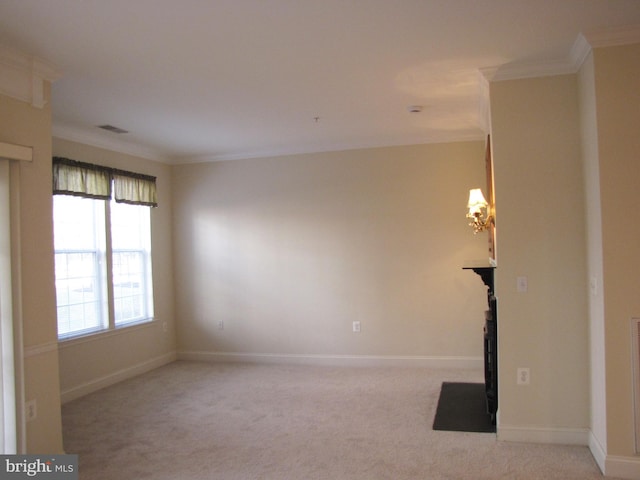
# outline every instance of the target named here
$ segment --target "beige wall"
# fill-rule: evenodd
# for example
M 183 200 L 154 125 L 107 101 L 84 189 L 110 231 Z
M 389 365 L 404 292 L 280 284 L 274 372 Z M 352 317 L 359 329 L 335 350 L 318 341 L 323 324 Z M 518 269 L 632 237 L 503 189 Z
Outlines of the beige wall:
M 640 44 L 594 49 L 575 75 L 491 83 L 491 100 L 499 239 L 497 281 L 499 308 L 500 427 L 501 437 L 511 437 L 511 430 L 590 428 L 590 446 L 604 473 L 623 478 L 638 478 L 638 460 L 635 454 L 630 320 L 640 316 L 640 281 L 636 275 L 640 266 L 640 255 L 635 247 L 640 234 L 640 226 L 633 219 L 640 174 L 636 164 L 640 143 L 637 128 L 640 118 L 638 83 L 640 76 Z M 531 387 L 515 386 L 515 369 L 520 366 L 531 366 Z M 529 275 L 529 294 L 515 293 L 515 276 Z M 549 434 L 548 439 L 564 438 Z
M 589 360 L 583 180 L 581 162 L 577 84 L 575 74 L 532 79 L 494 82 L 490 84 L 498 242 L 498 267 L 496 271 L 496 288 L 498 300 L 499 372 L 499 438 L 585 443 L 589 424 Z M 519 367 L 530 367 L 530 386 L 516 386 L 516 372 Z M 517 293 L 516 280 L 520 275 L 528 277 L 528 292 Z
M 14 275 L 14 313 L 21 314 L 25 354 L 24 365 L 25 399 L 37 401 L 37 419 L 26 424 L 26 448 L 29 453 L 62 453 L 62 444 L 56 325 L 52 229 L 51 168 L 51 113 L 48 105 L 41 109 L 32 107 L 27 103 L 0 95 L 0 141 L 15 144 L 33 147 L 34 158 L 32 162 L 11 162 L 12 211 L 15 215 L 12 222 L 13 268 L 20 268 L 19 275 Z
M 53 138 L 53 155 L 156 176 L 159 206 L 151 210 L 152 246 L 152 257 L 155 321 L 149 324 L 131 327 L 82 339 L 66 341 L 60 344 L 60 380 L 63 400 L 66 401 L 122 379 L 171 361 L 175 358 L 175 323 L 173 293 L 172 232 L 171 228 L 172 212 L 171 168 L 165 164 L 65 140 Z
M 385 148 L 182 166 L 173 168 L 175 211 L 174 222 L 179 352 L 339 356 L 415 356 L 475 359 L 477 365 L 482 355 L 483 312 L 486 308 L 485 288 L 477 275 L 460 269 L 466 259 L 488 258 L 486 234 L 474 236 L 464 216 L 469 188 L 485 185 L 484 142 Z M 352 332 L 352 321 L 362 322 L 359 335 Z
M 640 151 L 640 138 L 637 127 L 640 123 L 640 92 L 637 85 L 640 74 L 640 44 L 626 46 L 594 49 L 594 63 L 598 141 L 602 227 L 602 243 L 604 314 L 606 395 L 607 451 L 608 455 L 635 456 L 633 425 L 633 394 L 632 387 L 630 323 L 632 317 L 640 317 L 640 251 L 637 247 L 640 237 L 640 224 L 637 220 L 637 200 L 640 182 L 640 170 L 638 166 L 638 155 Z

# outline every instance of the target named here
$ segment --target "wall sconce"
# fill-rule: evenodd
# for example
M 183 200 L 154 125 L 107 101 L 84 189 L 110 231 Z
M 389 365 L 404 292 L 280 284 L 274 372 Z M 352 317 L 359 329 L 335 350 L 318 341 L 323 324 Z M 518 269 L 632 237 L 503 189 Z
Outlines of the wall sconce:
M 493 224 L 494 220 L 492 212 L 492 208 L 485 199 L 480 188 L 476 188 L 469 191 L 468 210 L 466 217 L 473 220 L 468 224 L 473 227 L 475 234 L 486 230 Z

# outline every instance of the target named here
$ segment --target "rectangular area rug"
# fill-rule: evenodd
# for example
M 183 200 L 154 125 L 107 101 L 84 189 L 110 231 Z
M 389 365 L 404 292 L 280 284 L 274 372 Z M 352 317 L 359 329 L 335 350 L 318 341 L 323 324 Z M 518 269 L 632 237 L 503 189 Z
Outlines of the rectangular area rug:
M 481 383 L 461 383 L 443 382 L 433 425 L 434 430 L 489 433 L 495 433 L 496 429 L 492 422 L 486 408 L 485 385 Z

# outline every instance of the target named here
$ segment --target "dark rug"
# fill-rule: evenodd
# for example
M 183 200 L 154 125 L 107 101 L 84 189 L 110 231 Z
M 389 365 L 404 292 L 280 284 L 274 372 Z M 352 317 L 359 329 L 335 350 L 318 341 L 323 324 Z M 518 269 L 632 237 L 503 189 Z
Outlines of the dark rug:
M 485 385 L 481 383 L 459 383 L 443 382 L 433 425 L 434 430 L 492 433 L 496 433 L 496 427 L 492 424 L 490 416 L 487 412 L 487 407 L 485 393 Z

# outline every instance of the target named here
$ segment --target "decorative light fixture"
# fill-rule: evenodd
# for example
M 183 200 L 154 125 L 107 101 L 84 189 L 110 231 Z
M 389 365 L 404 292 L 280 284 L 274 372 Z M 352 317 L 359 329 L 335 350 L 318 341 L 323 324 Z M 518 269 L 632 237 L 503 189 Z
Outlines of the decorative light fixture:
M 474 234 L 485 231 L 493 224 L 494 220 L 492 212 L 492 208 L 485 199 L 480 188 L 470 189 L 467 209 L 468 207 L 468 212 L 466 216 L 473 220 L 468 224 L 474 228 Z

